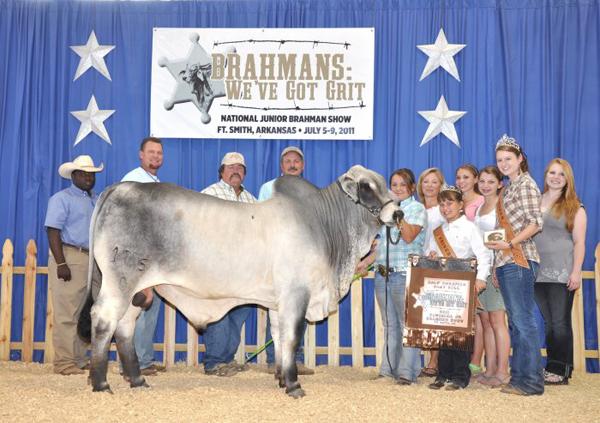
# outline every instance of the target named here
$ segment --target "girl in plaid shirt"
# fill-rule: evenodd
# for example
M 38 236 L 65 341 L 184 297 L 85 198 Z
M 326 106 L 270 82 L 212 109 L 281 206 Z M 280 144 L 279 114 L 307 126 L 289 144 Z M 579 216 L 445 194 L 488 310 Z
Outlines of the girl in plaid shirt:
M 502 388 L 502 392 L 519 395 L 541 395 L 544 391 L 544 380 L 537 321 L 535 313 L 534 286 L 540 259 L 532 238 L 542 227 L 542 216 L 540 208 L 541 194 L 535 182 L 529 174 L 526 156 L 514 138 L 503 135 L 496 145 L 496 163 L 502 174 L 508 178 L 508 183 L 500 195 L 498 210 L 498 222 L 506 229 L 508 239 L 486 243 L 487 248 L 495 250 L 495 273 L 507 310 L 513 351 L 510 382 Z

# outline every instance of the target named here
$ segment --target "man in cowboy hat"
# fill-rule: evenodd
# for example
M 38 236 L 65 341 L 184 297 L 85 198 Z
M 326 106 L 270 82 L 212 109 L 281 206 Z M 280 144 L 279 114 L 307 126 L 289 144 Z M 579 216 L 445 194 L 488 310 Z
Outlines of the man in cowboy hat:
M 71 186 L 55 194 L 50 198 L 45 222 L 50 250 L 48 265 L 48 276 L 54 312 L 53 328 L 54 364 L 54 373 L 65 375 L 82 374 L 87 366 L 86 345 L 78 336 L 76 330 L 78 318 L 77 312 L 86 295 L 88 270 L 89 228 L 97 196 L 92 191 L 95 184 L 95 173 L 102 171 L 103 165 L 96 167 L 91 157 L 87 155 L 80 155 L 72 161 L 62 164 L 58 170 L 60 176 L 73 182 Z
M 204 360 L 204 370 L 207 375 L 230 376 L 247 369 L 247 365 L 235 363 L 234 356 L 239 346 L 241 329 L 251 309 L 251 306 L 239 306 L 228 312 L 222 319 L 217 322 L 209 324 L 203 334 L 206 348 L 206 352 Z M 246 167 L 243 155 L 237 152 L 229 152 L 224 155 L 218 171 L 220 180 L 204 189 L 202 193 L 214 196 L 225 200 L 252 203 L 256 202 L 256 198 L 242 186 L 246 173 Z
M 280 165 L 281 175 L 289 175 L 301 177 L 304 170 L 304 155 L 301 149 L 294 146 L 288 146 L 280 153 Z M 299 375 L 310 375 L 314 374 L 314 370 L 304 365 L 304 357 L 302 345 L 299 343 L 296 353 L 296 364 Z M 258 201 L 264 201 L 270 199 L 273 194 L 273 186 L 276 179 L 272 179 L 261 186 Z M 275 354 L 272 342 L 266 349 L 268 369 L 269 373 L 275 373 Z M 269 341 L 271 336 L 269 316 L 267 314 L 266 336 L 266 340 Z M 304 331 L 306 328 L 306 320 L 304 326 Z

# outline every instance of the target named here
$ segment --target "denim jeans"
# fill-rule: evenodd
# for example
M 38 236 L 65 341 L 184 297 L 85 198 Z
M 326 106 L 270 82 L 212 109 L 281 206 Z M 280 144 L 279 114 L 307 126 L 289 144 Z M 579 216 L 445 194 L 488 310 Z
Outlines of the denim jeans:
M 204 361 L 204 370 L 210 370 L 219 364 L 232 362 L 241 340 L 241 329 L 252 308 L 251 306 L 239 306 L 229 311 L 220 321 L 209 324 L 203 333 L 206 350 Z
M 375 276 L 375 293 L 377 302 L 381 311 L 385 341 L 381 366 L 379 374 L 395 378 L 400 377 L 415 382 L 420 372 L 420 350 L 417 348 L 403 347 L 404 312 L 405 304 L 406 272 L 395 272 L 390 274 L 386 287 L 385 278 L 378 273 Z M 387 293 L 387 310 L 386 307 L 386 291 Z
M 267 360 L 267 364 L 271 365 L 275 363 L 275 354 L 274 343 L 272 343 L 266 348 Z M 296 363 L 304 363 L 303 344 L 303 339 L 301 339 L 296 352 L 295 359 Z M 266 335 L 265 339 L 267 343 L 272 337 L 270 327 L 271 329 L 269 313 L 267 313 L 266 331 Z M 305 333 L 308 321 L 304 320 L 303 333 Z
M 534 285 L 539 265 L 535 262 L 529 261 L 529 270 L 512 263 L 497 268 L 496 273 L 506 308 L 509 324 L 511 342 L 513 350 L 511 365 L 511 379 L 510 384 L 529 394 L 540 394 L 544 392 L 544 381 L 540 343 L 536 313 L 536 303 L 534 299 Z
M 571 313 L 574 297 L 574 291 L 569 291 L 565 283 L 551 283 L 537 282 L 535 285 L 535 298 L 538 305 L 543 316 L 545 324 L 545 336 L 547 352 L 547 358 L 546 371 L 562 376 L 571 377 L 573 365 L 573 335 L 571 321 Z
M 139 363 L 140 369 L 148 368 L 154 363 L 154 337 L 160 309 L 161 299 L 154 293 L 152 305 L 147 310 L 143 310 L 138 317 L 135 325 L 134 336 L 134 344 Z

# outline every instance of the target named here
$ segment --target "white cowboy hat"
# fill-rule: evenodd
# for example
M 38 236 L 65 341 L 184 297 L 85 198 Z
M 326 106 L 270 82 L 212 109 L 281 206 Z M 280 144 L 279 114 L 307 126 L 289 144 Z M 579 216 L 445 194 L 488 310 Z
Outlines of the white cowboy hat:
M 80 155 L 71 162 L 64 163 L 59 167 L 58 172 L 60 176 L 67 179 L 71 179 L 71 175 L 73 171 L 78 170 L 95 173 L 103 170 L 103 162 L 99 167 L 95 167 L 94 163 L 92 159 L 89 155 Z

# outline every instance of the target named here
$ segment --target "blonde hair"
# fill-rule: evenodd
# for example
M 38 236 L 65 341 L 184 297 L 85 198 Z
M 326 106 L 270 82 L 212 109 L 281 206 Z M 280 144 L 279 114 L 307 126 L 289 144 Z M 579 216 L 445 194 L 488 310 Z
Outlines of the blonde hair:
M 575 191 L 575 184 L 573 171 L 571 166 L 568 161 L 560 158 L 553 158 L 548 164 L 544 173 L 544 186 L 543 193 L 547 192 L 549 188 L 546 181 L 547 175 L 551 166 L 556 163 L 561 166 L 566 179 L 566 183 L 559 198 L 555 202 L 552 206 L 551 210 L 554 217 L 558 219 L 564 214 L 566 222 L 566 227 L 569 232 L 573 231 L 575 215 L 581 206 L 581 203 Z
M 417 184 L 417 190 L 418 196 L 421 202 L 424 203 L 425 199 L 422 187 L 423 179 L 427 176 L 431 174 L 435 174 L 438 178 L 440 182 L 440 191 L 445 182 L 444 177 L 440 169 L 433 167 L 425 170 L 420 174 Z

